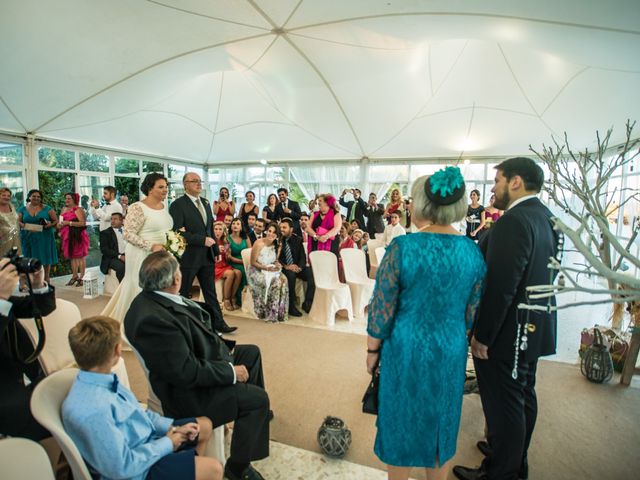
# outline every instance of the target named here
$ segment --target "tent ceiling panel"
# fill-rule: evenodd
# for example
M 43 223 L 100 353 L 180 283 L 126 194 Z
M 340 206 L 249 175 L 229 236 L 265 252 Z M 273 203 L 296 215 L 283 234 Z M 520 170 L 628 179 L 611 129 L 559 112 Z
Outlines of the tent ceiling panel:
M 47 138 L 172 157 L 199 162 L 353 158 L 386 158 L 497 155 L 526 152 L 529 144 L 538 145 L 567 130 L 578 147 L 592 142 L 594 130 L 615 126 L 621 135 L 623 122 L 640 112 L 639 84 L 640 66 L 640 4 L 635 0 L 600 2 L 540 0 L 536 2 L 445 0 L 185 0 L 113 1 L 61 0 L 53 3 L 34 0 L 3 0 L 0 10 L 3 20 L 3 40 L 0 44 L 3 72 L 0 76 L 0 131 L 31 133 Z

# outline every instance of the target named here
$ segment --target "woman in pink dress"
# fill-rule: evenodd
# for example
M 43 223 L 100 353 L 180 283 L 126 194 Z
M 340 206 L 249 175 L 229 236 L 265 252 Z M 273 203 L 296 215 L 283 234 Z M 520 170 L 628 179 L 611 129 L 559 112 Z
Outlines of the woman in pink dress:
M 67 193 L 65 196 L 65 206 L 62 211 L 60 217 L 60 221 L 58 224 L 59 232 L 62 242 L 62 252 L 65 257 L 70 260 L 72 276 L 67 285 L 71 285 L 82 286 L 84 273 L 86 268 L 86 259 L 89 249 L 89 237 L 86 230 L 86 215 L 83 209 L 78 206 L 79 200 L 79 194 L 75 193 Z
M 337 257 L 339 253 L 340 239 L 338 234 L 342 225 L 342 220 L 335 197 L 330 194 L 323 194 L 318 196 L 317 202 L 319 210 L 313 214 L 312 218 L 306 230 L 309 236 L 308 245 L 308 252 L 319 250 L 330 251 Z

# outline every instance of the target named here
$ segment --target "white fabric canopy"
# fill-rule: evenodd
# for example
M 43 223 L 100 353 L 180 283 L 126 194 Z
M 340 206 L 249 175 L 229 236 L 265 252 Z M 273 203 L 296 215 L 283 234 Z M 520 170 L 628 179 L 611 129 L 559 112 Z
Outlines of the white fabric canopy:
M 177 158 L 205 164 L 268 160 L 502 156 L 527 152 L 529 144 L 538 146 L 567 131 L 574 146 L 591 146 L 595 130 L 616 126 L 615 140 L 622 139 L 624 121 L 640 112 L 640 3 L 636 0 L 589 1 L 585 0 L 384 1 L 368 0 L 135 0 L 1 0 L 0 11 L 3 26 L 0 47 L 0 131 L 23 134 L 30 132 L 43 138 Z

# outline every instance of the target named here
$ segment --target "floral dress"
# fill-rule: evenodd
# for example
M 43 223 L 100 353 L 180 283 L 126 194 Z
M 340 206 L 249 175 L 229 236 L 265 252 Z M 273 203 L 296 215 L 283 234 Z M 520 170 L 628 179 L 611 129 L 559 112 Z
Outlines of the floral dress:
M 285 276 L 280 272 L 271 272 L 258 269 L 251 265 L 248 270 L 248 274 L 249 284 L 254 304 L 254 311 L 258 318 L 268 322 L 276 323 L 285 321 L 288 317 L 289 294 L 288 289 L 288 284 Z M 271 246 L 264 246 L 258 255 L 258 262 L 264 265 L 274 264 L 276 261 L 276 252 L 275 248 L 272 244 Z

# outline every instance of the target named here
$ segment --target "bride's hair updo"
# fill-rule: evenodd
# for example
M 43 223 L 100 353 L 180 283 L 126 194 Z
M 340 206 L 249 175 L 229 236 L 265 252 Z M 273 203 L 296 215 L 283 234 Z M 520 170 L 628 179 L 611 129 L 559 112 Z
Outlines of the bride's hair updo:
M 168 181 L 167 179 L 163 174 L 154 172 L 147 175 L 144 179 L 141 184 L 140 189 L 145 196 L 148 196 L 149 192 L 155 185 L 157 181 L 162 180 Z

